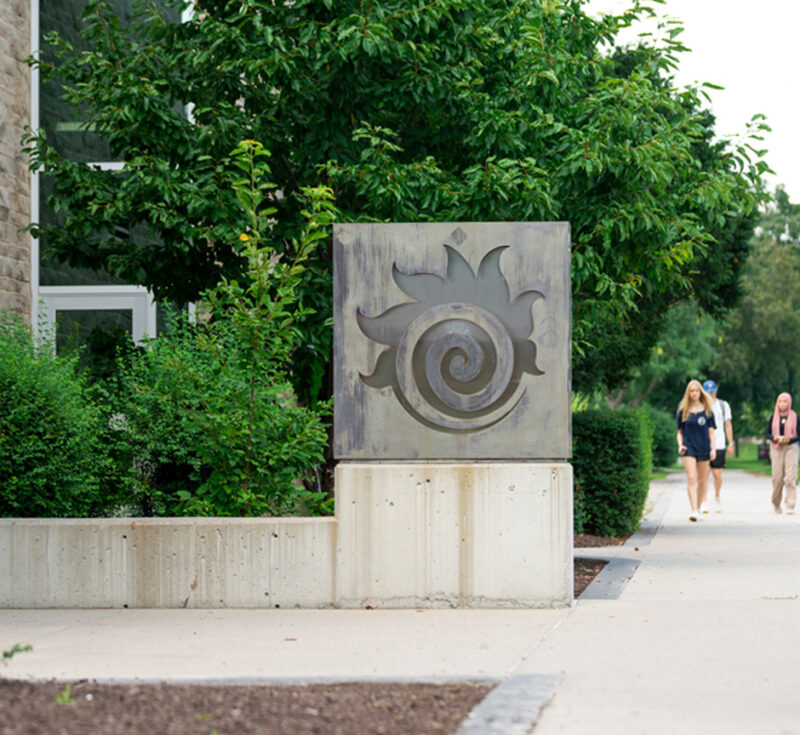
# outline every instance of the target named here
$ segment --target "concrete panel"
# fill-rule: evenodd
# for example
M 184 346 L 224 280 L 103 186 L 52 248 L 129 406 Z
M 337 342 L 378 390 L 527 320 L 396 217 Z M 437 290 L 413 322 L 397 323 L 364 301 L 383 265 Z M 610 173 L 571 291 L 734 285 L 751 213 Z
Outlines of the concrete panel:
M 159 519 L 0 519 L 0 608 L 121 607 L 187 608 L 257 607 L 324 607 L 333 604 L 336 526 L 333 518 L 275 518 L 255 519 L 211 518 Z
M 435 459 L 467 460 L 484 459 L 564 461 L 571 453 L 570 406 L 570 231 L 568 223 L 404 223 L 334 226 L 334 450 L 337 457 L 350 460 Z
M 565 463 L 496 463 L 340 463 L 336 469 L 336 500 L 339 529 L 337 549 L 336 600 L 339 607 L 563 607 L 572 603 L 572 467 Z

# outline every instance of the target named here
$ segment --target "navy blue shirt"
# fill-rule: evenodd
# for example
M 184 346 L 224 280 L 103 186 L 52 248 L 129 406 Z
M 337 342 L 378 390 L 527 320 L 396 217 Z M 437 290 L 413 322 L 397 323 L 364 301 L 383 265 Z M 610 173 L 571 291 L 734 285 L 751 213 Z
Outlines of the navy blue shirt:
M 710 456 L 711 446 L 709 439 L 709 427 L 716 429 L 713 413 L 708 417 L 704 411 L 688 414 L 686 421 L 681 420 L 681 410 L 676 413 L 677 427 L 682 432 L 682 443 L 688 448 L 684 456 L 705 457 Z

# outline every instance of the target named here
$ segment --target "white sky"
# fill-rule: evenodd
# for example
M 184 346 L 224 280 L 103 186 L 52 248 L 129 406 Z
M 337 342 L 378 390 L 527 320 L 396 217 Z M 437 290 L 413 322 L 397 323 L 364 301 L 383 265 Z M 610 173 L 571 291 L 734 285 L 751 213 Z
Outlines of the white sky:
M 782 183 L 793 202 L 800 202 L 800 75 L 798 42 L 800 38 L 800 0 L 761 0 L 757 3 L 728 0 L 667 0 L 663 5 L 652 3 L 659 15 L 680 19 L 686 28 L 680 38 L 691 51 L 680 55 L 680 66 L 675 79 L 681 85 L 697 82 L 708 82 L 723 86 L 725 90 L 708 90 L 712 101 L 710 106 L 717 119 L 715 128 L 719 136 L 745 135 L 747 122 L 757 113 L 765 114 L 772 133 L 766 133 L 762 146 L 768 149 L 766 161 L 776 174 L 767 178 L 769 189 Z M 624 0 L 590 0 L 586 7 L 588 12 L 619 12 L 633 4 Z

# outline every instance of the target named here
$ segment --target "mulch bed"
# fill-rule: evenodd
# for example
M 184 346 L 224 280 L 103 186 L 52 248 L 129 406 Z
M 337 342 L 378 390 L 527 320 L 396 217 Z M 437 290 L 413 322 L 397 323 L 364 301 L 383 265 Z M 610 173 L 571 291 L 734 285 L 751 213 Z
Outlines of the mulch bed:
M 494 683 L 420 684 L 358 683 L 295 685 L 119 685 L 84 682 L 73 683 L 67 693 L 65 682 L 33 683 L 0 679 L 0 735 L 123 735 L 147 733 L 162 735 L 401 735 L 451 735 L 467 715 L 494 687 Z
M 608 562 L 601 560 L 575 557 L 573 562 L 574 586 L 574 597 L 578 598 L 581 594 Z M 605 537 L 588 534 L 576 534 L 573 543 L 574 548 L 584 548 L 622 545 L 627 540 L 628 536 L 620 537 Z
M 68 686 L 65 682 L 32 682 L 0 679 L 0 735 L 126 735 L 148 733 L 163 735 L 360 735 L 451 735 L 471 710 L 493 689 L 495 683 L 343 683 L 296 685 L 243 685 L 99 684 L 81 680 Z M 574 593 L 577 598 L 605 565 L 605 561 L 575 557 L 574 562 Z M 575 548 L 621 545 L 627 538 L 607 538 L 584 534 L 575 536 Z

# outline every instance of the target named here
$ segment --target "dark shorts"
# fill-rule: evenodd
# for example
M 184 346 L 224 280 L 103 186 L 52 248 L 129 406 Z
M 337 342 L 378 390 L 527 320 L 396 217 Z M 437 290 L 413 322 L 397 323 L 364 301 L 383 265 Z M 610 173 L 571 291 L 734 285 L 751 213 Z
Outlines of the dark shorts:
M 687 452 L 684 456 L 692 457 L 698 462 L 707 462 L 711 459 L 709 454 L 703 455 L 697 455 Z
M 713 468 L 721 469 L 725 467 L 726 461 L 726 449 L 718 449 L 715 459 L 710 461 L 710 466 Z

